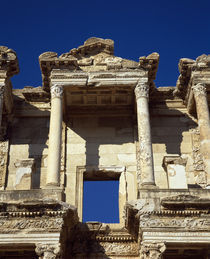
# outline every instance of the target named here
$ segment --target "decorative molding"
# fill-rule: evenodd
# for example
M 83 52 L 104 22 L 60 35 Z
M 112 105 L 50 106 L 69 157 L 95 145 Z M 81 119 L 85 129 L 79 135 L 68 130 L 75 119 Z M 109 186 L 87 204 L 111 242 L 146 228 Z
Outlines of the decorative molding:
M 193 86 L 192 87 L 193 92 L 195 96 L 196 97 L 200 95 L 202 95 L 206 96 L 206 87 L 203 83 L 199 83 Z
M 149 85 L 146 83 L 138 82 L 135 88 L 135 92 L 136 98 L 137 99 L 144 97 L 148 98 L 149 96 Z
M 143 242 L 141 243 L 140 254 L 140 259 L 162 259 L 162 255 L 166 249 L 166 245 L 162 242 L 161 243 L 149 242 Z
M 63 96 L 63 87 L 62 85 L 54 84 L 53 86 L 52 84 L 51 91 L 51 99 L 56 98 L 62 98 Z

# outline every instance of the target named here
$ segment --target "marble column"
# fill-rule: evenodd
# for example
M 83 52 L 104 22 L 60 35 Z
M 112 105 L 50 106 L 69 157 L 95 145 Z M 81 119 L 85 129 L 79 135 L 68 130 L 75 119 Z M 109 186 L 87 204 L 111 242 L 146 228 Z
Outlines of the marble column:
M 155 186 L 154 172 L 153 159 L 152 147 L 151 136 L 150 124 L 149 113 L 148 99 L 149 97 L 149 85 L 146 83 L 138 82 L 136 86 L 135 91 L 137 106 L 137 116 L 138 130 L 139 148 L 140 156 L 139 154 L 140 180 L 140 186 L 143 187 Z
M 210 151 L 209 153 L 210 147 L 210 124 L 209 109 L 207 99 L 206 88 L 204 84 L 199 83 L 195 85 L 192 88 L 194 95 L 198 120 L 198 124 L 200 133 L 200 137 L 201 153 L 203 157 L 204 167 L 206 169 L 204 169 L 207 175 L 207 185 L 209 189 L 210 187 Z
M 36 247 L 35 251 L 36 253 L 39 257 L 39 259 L 61 259 L 61 248 L 59 243 L 57 244 L 51 244 L 45 243 L 47 244 L 42 243 L 38 243 L 37 245 L 36 243 Z
M 49 137 L 48 158 L 48 165 L 47 176 L 46 185 L 51 186 L 60 186 L 60 175 L 61 153 L 61 147 L 62 125 L 62 105 L 63 89 L 61 85 L 53 85 L 51 88 L 51 107 L 50 122 Z
M 3 102 L 4 90 L 4 86 L 5 88 L 4 84 L 0 84 L 0 131 L 1 129 L 2 121 L 3 107 Z
M 156 242 L 143 242 L 141 243 L 140 254 L 140 259 L 162 259 L 163 257 L 163 253 L 165 252 L 166 248 L 165 244 L 164 243 Z

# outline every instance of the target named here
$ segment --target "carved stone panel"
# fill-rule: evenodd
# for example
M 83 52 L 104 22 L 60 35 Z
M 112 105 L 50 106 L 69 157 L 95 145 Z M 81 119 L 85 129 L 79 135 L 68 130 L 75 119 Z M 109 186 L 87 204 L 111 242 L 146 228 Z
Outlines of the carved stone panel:
M 9 141 L 7 140 L 8 141 L 4 141 L 0 142 L 0 188 L 2 191 L 5 187 L 6 175 L 7 167 L 8 155 Z

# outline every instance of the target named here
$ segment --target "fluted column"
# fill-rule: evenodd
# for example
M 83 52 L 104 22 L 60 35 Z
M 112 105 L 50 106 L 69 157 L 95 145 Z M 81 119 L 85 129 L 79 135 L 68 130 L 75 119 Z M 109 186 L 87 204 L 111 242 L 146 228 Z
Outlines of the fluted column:
M 149 85 L 146 83 L 138 82 L 135 91 L 137 106 L 137 116 L 138 128 L 138 132 L 140 159 L 139 163 L 140 169 L 140 185 L 143 186 L 155 186 L 153 159 L 152 147 L 151 136 L 150 124 L 149 113 L 148 99 L 149 97 Z
M 47 178 L 46 183 L 47 185 L 58 186 L 60 185 L 60 173 L 61 153 L 61 149 L 62 117 L 62 105 L 63 89 L 61 85 L 53 85 L 51 88 L 51 108 L 50 121 L 49 138 L 48 159 L 48 163 Z
M 196 106 L 198 120 L 198 124 L 200 132 L 200 137 L 201 151 L 203 158 L 204 166 L 207 177 L 207 184 L 210 188 L 210 126 L 209 109 L 207 99 L 206 88 L 204 84 L 198 83 L 192 87 L 194 95 Z
M 0 130 L 1 128 L 2 121 L 3 107 L 3 102 L 4 88 L 5 87 L 4 84 L 0 84 Z

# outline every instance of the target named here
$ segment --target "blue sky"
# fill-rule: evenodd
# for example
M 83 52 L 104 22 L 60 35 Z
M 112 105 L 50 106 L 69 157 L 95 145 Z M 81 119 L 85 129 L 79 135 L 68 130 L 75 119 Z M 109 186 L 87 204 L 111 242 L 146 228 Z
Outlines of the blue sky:
M 158 52 L 160 55 L 160 60 L 156 83 L 157 86 L 175 86 L 179 74 L 178 69 L 178 63 L 179 59 L 185 57 L 194 59 L 203 53 L 210 54 L 210 0 L 204 0 L 197 1 L 193 0 L 152 0 L 148 1 L 134 0 L 127 1 L 111 0 L 102 1 L 90 0 L 62 0 L 58 1 L 50 0 L 37 0 L 33 1 L 25 0 L 6 0 L 1 2 L 1 16 L 0 44 L 16 50 L 19 61 L 20 69 L 20 74 L 14 77 L 12 80 L 14 88 L 22 88 L 25 86 L 39 86 L 42 84 L 38 58 L 41 53 L 48 51 L 54 51 L 60 54 L 67 52 L 71 49 L 82 45 L 85 40 L 93 36 L 105 38 L 112 38 L 115 42 L 115 55 L 125 58 L 132 59 L 138 61 L 139 57 L 147 55 L 153 52 Z M 113 195 L 106 199 L 108 203 L 113 202 Z M 85 215 L 87 220 L 92 219 L 90 215 Z M 106 194 L 111 194 L 111 191 L 107 191 Z M 86 186 L 90 189 L 94 187 Z M 90 196 L 89 200 L 94 199 Z M 116 214 L 116 222 L 118 217 Z
M 86 0 L 81 0 L 73 1 L 69 0 L 51 1 L 47 0 L 43 1 L 10 0 L 1 2 L 1 22 L 0 45 L 5 45 L 15 50 L 18 56 L 20 67 L 20 74 L 14 77 L 13 82 L 14 88 L 21 88 L 25 86 L 36 86 L 41 85 L 41 75 L 38 60 L 38 56 L 45 51 L 54 51 L 60 54 L 80 45 L 88 38 L 94 36 L 105 38 L 112 38 L 115 42 L 115 55 L 138 61 L 139 57 L 155 52 L 160 53 L 160 62 L 156 82 L 157 86 L 166 86 L 175 85 L 178 75 L 178 62 L 180 58 L 185 57 L 194 59 L 198 56 L 204 53 L 210 53 L 210 0 L 204 0 L 197 1 L 193 0 L 179 0 L 173 1 L 157 0 L 143 1 L 139 0 L 121 1 L 108 0 L 104 1 Z

